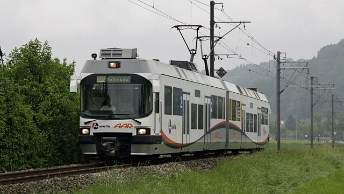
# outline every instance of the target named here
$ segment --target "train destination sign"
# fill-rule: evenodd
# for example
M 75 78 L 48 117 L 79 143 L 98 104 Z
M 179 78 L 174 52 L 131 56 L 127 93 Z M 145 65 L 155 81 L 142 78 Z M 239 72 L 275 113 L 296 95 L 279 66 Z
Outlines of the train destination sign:
M 131 77 L 129 76 L 97 76 L 97 83 L 105 83 L 103 82 L 112 83 L 130 83 L 131 81 Z

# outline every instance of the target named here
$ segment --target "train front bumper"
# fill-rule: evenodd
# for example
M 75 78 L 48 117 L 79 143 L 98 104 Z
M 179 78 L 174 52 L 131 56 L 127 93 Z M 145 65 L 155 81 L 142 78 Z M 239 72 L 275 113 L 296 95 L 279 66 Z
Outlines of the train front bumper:
M 152 149 L 137 149 L 144 145 L 150 147 L 149 145 L 158 144 L 162 144 L 162 136 L 156 135 L 144 135 L 128 136 L 118 135 L 114 134 L 110 136 L 108 134 L 105 136 L 98 134 L 96 135 L 79 135 L 79 143 L 81 148 L 82 154 L 93 155 L 97 155 L 102 156 L 100 155 L 116 156 L 120 153 L 124 153 L 126 156 L 131 155 L 132 151 L 136 154 L 143 155 L 151 155 Z

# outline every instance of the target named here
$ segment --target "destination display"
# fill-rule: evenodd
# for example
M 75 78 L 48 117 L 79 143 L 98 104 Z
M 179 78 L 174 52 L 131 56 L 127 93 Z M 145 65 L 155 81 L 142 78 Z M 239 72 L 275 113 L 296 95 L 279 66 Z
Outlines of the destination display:
M 112 83 L 130 83 L 131 81 L 131 77 L 129 76 L 97 76 L 97 83 L 105 83 L 103 82 Z

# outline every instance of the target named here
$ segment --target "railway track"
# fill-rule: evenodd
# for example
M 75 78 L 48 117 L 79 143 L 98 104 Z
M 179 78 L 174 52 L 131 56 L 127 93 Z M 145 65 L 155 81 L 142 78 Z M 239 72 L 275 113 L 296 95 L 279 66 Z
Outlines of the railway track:
M 130 167 L 131 165 L 129 164 L 109 166 L 107 166 L 103 163 L 98 163 L 96 164 L 80 165 L 76 166 L 60 167 L 46 169 L 34 170 L 24 171 L 5 173 L 1 173 L 0 176 L 0 185 L 5 185 L 19 183 L 35 181 L 42 180 L 55 177 L 63 177 L 72 175 L 76 175 L 88 173 L 95 173 L 103 171 L 105 171 L 116 168 L 121 168 Z
M 159 158 L 145 162 L 138 162 L 127 164 L 115 165 L 106 165 L 105 163 L 101 163 L 82 165 L 62 167 L 51 168 L 45 169 L 24 171 L 5 173 L 0 173 L 0 185 L 6 185 L 20 183 L 36 181 L 57 177 L 64 177 L 74 175 L 84 174 L 91 173 L 95 173 L 109 170 L 114 169 L 125 168 L 135 166 L 142 166 L 142 164 L 145 166 L 153 165 L 157 165 L 170 162 L 174 162 L 187 161 L 201 158 L 205 158 L 214 157 L 214 155 L 208 155 L 210 156 L 194 157 L 196 156 L 180 157 L 175 157 Z

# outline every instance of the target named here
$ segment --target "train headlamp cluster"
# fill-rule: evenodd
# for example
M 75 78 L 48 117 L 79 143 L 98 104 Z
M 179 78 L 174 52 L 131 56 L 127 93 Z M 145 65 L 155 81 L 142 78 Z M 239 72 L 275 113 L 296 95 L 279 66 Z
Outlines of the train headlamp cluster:
M 88 128 L 81 128 L 79 132 L 80 132 L 81 135 L 89 135 L 90 133 L 90 129 Z
M 137 135 L 150 135 L 150 128 L 138 128 L 137 131 Z
M 111 68 L 120 68 L 120 62 L 109 62 L 108 67 Z

